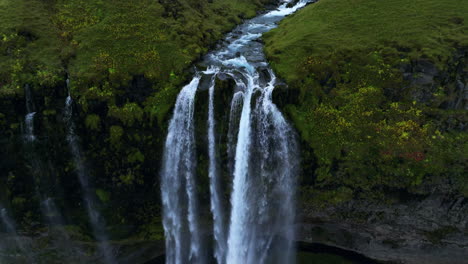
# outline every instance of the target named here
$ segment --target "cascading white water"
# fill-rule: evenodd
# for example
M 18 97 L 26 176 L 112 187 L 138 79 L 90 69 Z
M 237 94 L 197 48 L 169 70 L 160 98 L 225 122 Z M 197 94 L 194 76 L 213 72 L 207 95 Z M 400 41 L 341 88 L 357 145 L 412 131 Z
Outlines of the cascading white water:
M 244 93 L 241 91 L 237 91 L 233 96 L 231 103 L 229 119 L 228 136 L 228 144 L 227 148 L 228 162 L 228 169 L 231 174 L 235 173 L 234 172 L 234 165 L 236 149 L 237 137 L 239 130 L 240 113 L 242 108 L 244 97 Z
M 194 177 L 195 171 L 195 150 L 194 119 L 193 121 L 195 96 L 200 79 L 200 76 L 196 75 L 189 84 L 182 89 L 178 96 L 173 115 L 169 126 L 164 153 L 164 161 L 162 171 L 161 187 L 163 207 L 163 219 L 166 241 L 166 263 L 205 263 L 201 247 L 201 240 L 198 216 L 198 202 L 196 196 L 196 185 Z
M 34 117 L 36 113 L 37 112 L 30 112 L 32 113 L 28 113 L 25 117 L 25 136 L 24 134 L 25 139 L 27 142 L 31 142 L 35 141 L 34 128 Z
M 250 156 L 251 128 L 251 101 L 253 90 L 258 84 L 258 74 L 252 75 L 245 75 L 248 81 L 246 88 L 243 107 L 240 121 L 238 138 L 236 150 L 234 173 L 233 188 L 231 198 L 232 209 L 231 210 L 231 219 L 228 242 L 228 253 L 226 263 L 235 263 L 239 262 L 246 263 L 249 253 L 245 245 L 251 243 L 251 234 L 248 229 L 250 228 L 248 219 L 250 210 L 252 209 L 251 204 L 245 199 L 250 191 L 248 181 L 248 168 Z
M 211 210 L 213 215 L 214 257 L 219 264 L 232 264 L 293 263 L 294 221 L 294 202 L 297 168 L 299 164 L 294 133 L 282 114 L 272 101 L 272 94 L 276 80 L 274 73 L 269 68 L 263 53 L 261 43 L 256 40 L 264 33 L 275 27 L 278 21 L 312 1 L 308 0 L 301 0 L 293 6 L 287 6 L 290 1 L 286 1 L 277 9 L 248 21 L 227 36 L 224 44 L 205 58 L 204 63 L 208 68 L 200 77 L 198 72 L 192 82 L 183 88 L 178 97 L 166 140 L 161 188 L 164 212 L 164 224 L 166 239 L 166 263 L 196 263 L 199 259 L 192 256 L 202 256 L 202 250 L 200 234 L 195 231 L 199 228 L 198 211 L 191 209 L 191 203 L 197 204 L 197 195 L 194 191 L 195 144 L 194 115 L 194 105 L 195 95 L 201 79 L 205 76 L 211 76 L 208 107 L 208 143 Z M 218 167 L 222 166 L 216 158 L 214 98 L 216 74 L 228 75 L 237 83 L 232 100 L 229 118 L 228 145 L 228 171 L 232 172 L 233 180 L 232 184 L 230 221 L 227 233 L 222 233 L 225 212 L 222 208 L 220 182 Z M 184 185 L 187 191 L 183 196 Z M 186 239 L 189 232 L 191 239 Z
M 97 207 L 97 199 L 93 193 L 93 189 L 89 181 L 88 171 L 84 163 L 83 156 L 80 145 L 78 136 L 75 132 L 75 125 L 73 121 L 73 99 L 69 94 L 65 101 L 64 115 L 65 121 L 68 127 L 67 138 L 69 146 L 75 165 L 75 171 L 78 177 L 83 193 L 83 199 L 89 219 L 95 238 L 98 242 L 98 248 L 103 257 L 105 264 L 113 264 L 118 263 L 114 256 L 112 246 L 110 245 L 107 233 L 105 229 L 105 222 Z M 70 82 L 67 78 L 67 84 Z
M 224 210 L 222 203 L 222 192 L 220 188 L 220 176 L 218 172 L 218 167 L 216 153 L 216 146 L 214 106 L 214 97 L 216 76 L 219 69 L 213 69 L 213 75 L 209 89 L 208 133 L 209 165 L 210 190 L 211 202 L 211 211 L 213 215 L 213 231 L 215 244 L 214 255 L 218 263 L 224 263 L 227 251 L 226 244 L 226 234 Z

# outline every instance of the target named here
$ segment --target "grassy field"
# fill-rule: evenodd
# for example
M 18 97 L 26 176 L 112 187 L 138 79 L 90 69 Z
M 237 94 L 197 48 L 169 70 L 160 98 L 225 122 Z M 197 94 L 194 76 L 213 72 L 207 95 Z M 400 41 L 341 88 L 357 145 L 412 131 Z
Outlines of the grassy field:
M 225 33 L 246 18 L 254 16 L 270 0 L 233 0 L 199 1 L 189 0 L 167 1 L 135 0 L 95 1 L 73 0 L 0 0 L 0 96 L 9 96 L 22 95 L 23 87 L 26 83 L 44 94 L 53 94 L 54 91 L 43 91 L 48 87 L 64 86 L 65 72 L 69 75 L 73 94 L 80 99 L 80 103 L 86 111 L 88 99 L 103 101 L 111 107 L 115 105 L 116 97 L 122 96 L 124 87 L 128 87 L 135 76 L 144 76 L 153 86 L 153 90 L 143 96 L 147 103 L 139 105 L 153 116 L 162 119 L 172 104 L 179 89 L 189 73 L 185 71 L 217 41 L 223 37 Z
M 468 3 L 463 0 L 416 0 L 412 1 L 398 0 L 379 1 L 359 0 L 321 0 L 305 8 L 283 22 L 280 27 L 266 35 L 266 52 L 280 75 L 289 80 L 298 79 L 297 69 L 304 60 L 312 56 L 326 57 L 339 52 L 356 51 L 371 51 L 388 47 L 394 47 L 409 53 L 410 57 L 417 58 L 426 57 L 440 64 L 446 61 L 453 53 L 455 48 L 468 45 Z
M 60 57 L 61 44 L 58 35 L 58 31 L 48 18 L 49 14 L 45 5 L 39 1 L 22 1 L 0 0 L 0 96 L 6 94 L 14 94 L 22 92 L 22 86 L 26 83 L 41 85 L 53 85 L 57 80 L 59 74 L 63 73 L 62 63 Z

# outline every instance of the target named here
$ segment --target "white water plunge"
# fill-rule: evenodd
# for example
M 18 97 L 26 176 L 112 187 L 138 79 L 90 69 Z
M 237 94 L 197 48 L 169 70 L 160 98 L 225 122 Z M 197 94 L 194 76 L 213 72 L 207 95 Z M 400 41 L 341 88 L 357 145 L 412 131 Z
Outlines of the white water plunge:
M 196 184 L 194 176 L 195 172 L 195 147 L 194 122 L 193 118 L 194 112 L 194 100 L 198 85 L 200 81 L 200 76 L 196 75 L 188 85 L 183 88 L 178 96 L 172 120 L 171 120 L 165 146 L 161 186 L 163 207 L 163 223 L 165 231 L 166 243 L 166 263 L 205 263 L 201 250 L 201 241 L 200 230 L 198 220 L 198 202 L 196 196 Z
M 273 72 L 268 66 L 262 50 L 262 45 L 258 40 L 262 34 L 276 27 L 278 21 L 312 1 L 301 0 L 294 6 L 288 8 L 286 1 L 277 9 L 248 21 L 229 34 L 221 46 L 206 56 L 204 63 L 208 70 L 196 74 L 192 81 L 181 90 L 176 102 L 165 145 L 163 165 L 161 176 L 161 189 L 163 205 L 163 222 L 166 239 L 166 264 L 201 263 L 209 263 L 214 259 L 219 264 L 231 264 L 294 263 L 294 231 L 296 178 L 299 160 L 294 132 L 272 100 L 272 95 L 276 82 L 276 78 Z M 204 89 L 203 81 L 206 77 L 210 79 L 208 91 L 207 146 L 209 160 L 207 173 L 210 180 L 210 205 L 213 221 L 213 259 L 203 241 L 210 234 L 201 231 L 202 223 L 199 205 L 195 175 L 196 162 L 195 121 L 195 97 L 198 89 Z M 215 104 L 216 78 L 221 75 L 225 78 L 233 79 L 236 83 L 229 111 L 229 126 L 227 135 L 217 135 Z M 227 137 L 227 161 L 221 162 L 216 138 Z M 230 201 L 230 215 L 225 207 L 222 185 L 232 186 Z M 231 182 L 226 184 L 221 176 L 221 167 L 231 173 Z M 230 216 L 229 221 L 225 220 L 226 216 Z

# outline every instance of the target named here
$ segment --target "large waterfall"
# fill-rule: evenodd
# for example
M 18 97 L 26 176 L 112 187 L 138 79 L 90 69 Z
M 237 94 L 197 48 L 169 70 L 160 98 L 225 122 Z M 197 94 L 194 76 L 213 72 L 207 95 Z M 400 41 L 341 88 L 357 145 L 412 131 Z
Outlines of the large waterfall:
M 276 77 L 265 60 L 261 44 L 258 40 L 262 34 L 274 28 L 281 19 L 312 1 L 301 0 L 293 6 L 288 5 L 290 1 L 284 1 L 278 9 L 257 17 L 246 22 L 230 33 L 220 47 L 206 56 L 204 63 L 209 69 L 203 72 L 198 72 L 191 82 L 181 90 L 176 103 L 165 146 L 161 185 L 166 243 L 166 263 L 210 263 L 209 251 L 203 242 L 206 235 L 201 232 L 202 223 L 196 186 L 196 169 L 195 101 L 197 90 L 203 88 L 203 80 L 209 78 L 209 88 L 207 146 L 209 159 L 208 174 L 210 181 L 210 204 L 213 220 L 212 230 L 214 243 L 213 258 L 219 264 L 230 264 L 293 263 L 294 221 L 294 204 L 298 159 L 294 134 L 284 117 L 272 101 L 272 93 L 276 84 Z M 216 126 L 214 105 L 217 75 L 222 75 L 234 80 L 236 84 L 231 100 L 227 149 L 228 164 L 220 163 L 216 142 Z M 224 208 L 222 182 L 219 170 L 220 166 L 226 166 L 231 175 L 231 183 L 230 214 L 228 208 Z

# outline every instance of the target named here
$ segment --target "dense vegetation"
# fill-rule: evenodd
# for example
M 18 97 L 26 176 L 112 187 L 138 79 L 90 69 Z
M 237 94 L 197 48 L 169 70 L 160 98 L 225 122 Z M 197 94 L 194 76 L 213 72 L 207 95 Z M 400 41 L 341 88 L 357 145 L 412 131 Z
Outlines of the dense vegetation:
M 12 201 L 13 213 L 28 226 L 41 219 L 38 209 L 39 199 L 35 183 L 42 182 L 39 190 L 43 195 L 60 196 L 66 193 L 69 199 L 61 202 L 60 207 L 67 208 L 66 214 L 76 222 L 86 223 L 86 214 L 81 206 L 80 190 L 66 143 L 66 125 L 63 121 L 63 109 L 68 91 L 73 96 L 77 127 L 96 189 L 96 195 L 100 198 L 110 226 L 121 225 L 114 233 L 115 237 L 127 236 L 127 231 L 134 235 L 143 230 L 146 238 L 162 239 L 158 196 L 156 184 L 168 113 L 180 88 L 191 74 L 191 66 L 230 30 L 244 19 L 255 16 L 265 5 L 275 1 L 261 0 L 132 0 L 94 1 L 72 0 L 0 0 L 0 140 L 2 144 L 0 188 L 0 203 L 7 204 Z M 24 89 L 25 85 L 31 86 L 36 113 L 35 132 L 40 142 L 35 148 L 44 167 L 36 178 L 31 177 L 31 165 L 26 153 L 30 151 L 23 146 L 21 134 L 26 110 Z M 66 79 L 71 80 L 67 89 Z M 84 225 L 83 230 L 90 230 Z
M 312 183 L 314 188 L 304 187 L 305 197 L 326 201 L 338 202 L 355 197 L 369 197 L 380 198 L 388 191 L 401 189 L 414 193 L 427 193 L 439 191 L 461 192 L 468 196 L 467 154 L 468 150 L 468 134 L 466 130 L 466 104 L 462 84 L 467 82 L 468 22 L 468 5 L 458 0 L 375 1 L 365 0 L 323 0 L 309 6 L 283 21 L 279 28 L 267 34 L 265 38 L 267 55 L 278 74 L 285 79 L 292 89 L 300 90 L 297 100 L 285 107 L 299 131 L 302 139 L 310 148 L 304 147 L 305 168 L 304 182 Z

